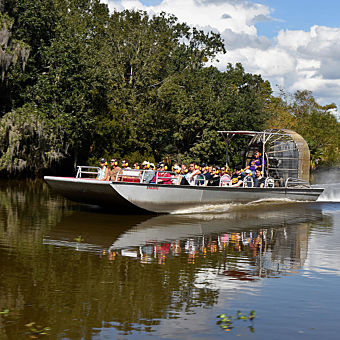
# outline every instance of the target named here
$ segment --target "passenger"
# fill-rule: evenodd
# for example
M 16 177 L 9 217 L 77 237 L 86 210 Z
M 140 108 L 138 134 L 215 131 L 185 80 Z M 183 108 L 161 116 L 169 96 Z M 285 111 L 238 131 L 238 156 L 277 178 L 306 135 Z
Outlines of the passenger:
M 212 176 L 210 180 L 209 180 L 207 185 L 210 186 L 219 186 L 220 182 L 220 177 L 218 173 L 217 174 L 217 169 L 218 168 L 214 167 L 212 169 L 211 177 Z
M 178 174 L 180 172 L 181 168 L 178 164 L 179 163 L 175 163 L 173 167 L 172 165 L 172 169 L 174 172 L 178 171 Z
M 153 170 L 154 176 L 151 180 L 150 183 L 155 184 L 156 182 L 156 165 L 155 167 L 154 163 L 150 163 L 150 169 Z
M 158 177 L 157 180 L 157 184 L 164 184 L 171 185 L 172 183 L 171 179 L 171 175 L 168 171 L 167 173 L 168 168 L 167 164 L 163 163 L 161 163 L 159 167 Z
M 142 165 L 142 169 L 145 170 L 151 169 L 150 168 L 150 163 L 149 162 L 145 160 L 146 161 L 143 161 Z
M 206 183 L 207 185 L 207 183 L 211 178 L 212 180 L 212 176 L 209 171 L 209 167 L 207 165 L 203 164 L 202 165 L 202 172 L 205 178 Z
M 248 169 L 244 171 L 244 175 L 243 184 L 245 187 L 252 187 L 254 186 L 253 175 L 253 174 L 250 169 Z
M 247 167 L 245 167 L 245 170 L 249 169 L 253 174 L 253 178 L 255 175 L 255 170 L 259 168 L 260 169 L 262 169 L 262 161 L 265 166 L 265 162 L 261 156 L 261 154 L 258 150 L 256 151 L 255 151 L 252 158 Z
M 131 169 L 131 167 L 129 167 L 129 164 L 127 160 L 125 159 L 123 159 L 122 162 L 122 168 L 125 169 Z
M 189 171 L 187 165 L 186 164 L 182 164 L 181 167 L 181 171 L 186 175 L 188 172 Z
M 172 167 L 172 169 L 174 172 L 179 169 L 180 171 L 180 167 L 178 163 L 175 163 Z
M 135 164 L 134 162 L 133 169 L 139 170 L 140 168 L 140 166 L 138 162 L 136 162 Z
M 155 172 L 156 171 L 152 170 L 151 165 L 152 163 L 147 162 L 149 161 L 144 161 L 142 164 L 144 172 L 143 170 L 142 181 L 142 183 L 150 183 L 155 176 Z
M 201 173 L 200 172 L 197 166 L 194 162 L 191 162 L 189 167 L 189 171 L 186 175 L 186 178 L 190 186 L 191 184 L 191 186 L 195 185 L 195 180 L 197 175 Z
M 103 181 L 109 181 L 110 179 L 110 174 L 111 170 L 110 163 L 109 165 L 106 161 L 105 163 L 106 167 L 105 171 L 105 175 L 103 179 Z
M 110 162 L 111 166 L 110 176 L 109 180 L 114 181 L 119 180 L 119 178 L 117 176 L 121 169 L 118 165 L 119 164 L 118 159 L 113 158 Z
M 260 169 L 256 169 L 255 172 L 254 187 L 259 187 L 263 188 L 265 185 L 265 178 L 263 177 Z
M 227 172 L 227 171 L 226 167 L 222 167 L 221 170 L 221 175 L 220 182 L 221 186 L 229 186 L 229 185 L 231 181 L 231 177 Z
M 198 169 L 200 172 L 197 176 L 196 174 L 195 185 L 205 186 L 207 183 L 206 179 L 203 172 L 205 171 L 205 164 L 202 164 L 202 166 L 199 166 Z
M 247 177 L 249 176 L 252 177 L 253 175 L 252 171 L 249 169 L 245 169 L 243 172 L 246 178 Z
M 98 172 L 98 174 L 96 178 L 98 180 L 104 180 L 105 176 L 107 162 L 106 159 L 102 158 L 100 161 L 100 165 L 101 169 Z
M 228 175 L 230 178 L 230 174 L 228 172 L 229 168 L 224 166 L 222 166 L 221 171 L 221 177 L 225 175 Z
M 243 172 L 242 171 L 241 167 L 237 167 L 234 171 L 231 178 L 231 187 L 239 187 L 243 185 L 243 180 L 245 176 Z
M 182 164 L 181 166 L 180 173 L 178 181 L 178 185 L 189 185 L 188 181 L 187 180 L 186 176 L 188 172 L 188 170 L 186 164 Z
M 174 186 L 175 185 L 179 185 L 181 181 L 181 170 L 180 166 L 176 163 L 172 168 L 172 169 L 175 174 L 174 176 L 175 178 L 173 181 Z

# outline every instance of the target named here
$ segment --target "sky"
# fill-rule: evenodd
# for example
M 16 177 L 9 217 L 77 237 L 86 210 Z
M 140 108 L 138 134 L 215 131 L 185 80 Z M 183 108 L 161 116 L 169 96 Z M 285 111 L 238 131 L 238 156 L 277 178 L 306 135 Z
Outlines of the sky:
M 224 72 L 227 64 L 241 62 L 247 72 L 261 75 L 265 80 L 269 80 L 275 93 L 280 87 L 289 93 L 293 93 L 297 90 L 310 90 L 321 105 L 336 103 L 340 112 L 340 0 L 334 0 L 101 0 L 109 5 L 110 10 L 139 9 L 144 10 L 152 14 L 156 14 L 162 11 L 173 14 L 181 21 L 207 32 L 211 31 L 219 32 L 225 43 L 227 53 L 218 57 L 219 62 L 213 65 Z

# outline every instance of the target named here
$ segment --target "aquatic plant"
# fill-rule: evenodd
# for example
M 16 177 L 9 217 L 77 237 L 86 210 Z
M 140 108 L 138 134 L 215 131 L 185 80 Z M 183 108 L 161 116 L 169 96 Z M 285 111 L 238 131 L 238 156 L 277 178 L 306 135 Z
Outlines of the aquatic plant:
M 74 238 L 74 241 L 79 242 L 83 242 L 84 240 L 80 234 L 78 237 Z
M 2 311 L 1 310 L 0 315 L 7 316 L 9 312 L 9 309 L 6 309 Z
M 217 316 L 220 319 L 215 323 L 217 324 L 225 331 L 229 331 L 235 327 L 233 325 L 236 320 L 244 320 L 244 321 L 248 320 L 252 322 L 254 320 L 255 316 L 255 311 L 251 310 L 248 316 L 239 311 L 234 315 L 228 315 L 224 313 Z M 252 324 L 248 327 L 251 332 L 254 332 L 254 328 Z
M 40 336 L 44 335 L 48 335 L 48 331 L 51 329 L 48 327 L 43 327 L 39 325 L 35 325 L 37 324 L 34 322 L 32 322 L 25 325 L 25 327 L 27 327 L 29 331 L 28 334 L 29 338 L 34 339 L 38 338 Z

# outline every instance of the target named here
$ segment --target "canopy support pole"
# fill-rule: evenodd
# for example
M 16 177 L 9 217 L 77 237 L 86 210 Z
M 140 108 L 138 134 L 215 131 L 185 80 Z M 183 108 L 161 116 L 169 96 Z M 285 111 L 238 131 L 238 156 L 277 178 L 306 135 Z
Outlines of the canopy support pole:
M 229 149 L 228 151 L 229 144 L 230 140 L 231 141 L 235 134 L 231 134 L 229 137 L 229 133 L 225 133 L 227 134 L 222 134 L 224 139 L 226 143 L 226 164 L 225 162 L 226 168 L 229 168 L 228 162 L 229 154 Z
M 263 132 L 263 136 L 262 151 L 262 176 L 265 176 L 264 169 L 264 159 L 265 147 L 266 141 L 265 136 L 265 132 Z

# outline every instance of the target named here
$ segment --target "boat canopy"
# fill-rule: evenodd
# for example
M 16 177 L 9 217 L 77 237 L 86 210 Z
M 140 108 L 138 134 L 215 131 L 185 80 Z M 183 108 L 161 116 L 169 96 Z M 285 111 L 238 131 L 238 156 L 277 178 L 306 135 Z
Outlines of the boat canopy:
M 228 146 L 232 139 L 236 135 L 243 135 L 252 137 L 249 143 L 247 157 L 249 160 L 256 149 L 263 152 L 261 157 L 265 160 L 262 164 L 262 171 L 268 176 L 285 181 L 289 178 L 294 178 L 304 180 L 309 182 L 310 160 L 310 153 L 309 148 L 305 140 L 297 133 L 291 130 L 285 129 L 269 129 L 262 131 L 217 131 L 222 134 L 227 143 L 226 154 L 226 163 L 228 166 Z

